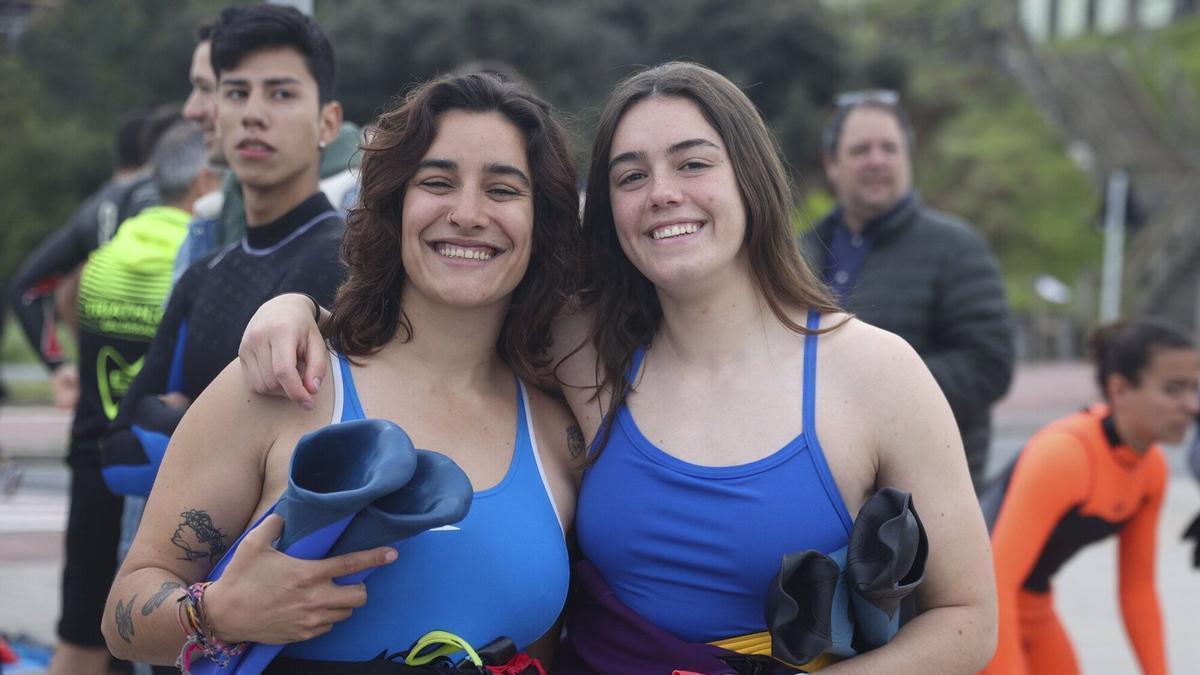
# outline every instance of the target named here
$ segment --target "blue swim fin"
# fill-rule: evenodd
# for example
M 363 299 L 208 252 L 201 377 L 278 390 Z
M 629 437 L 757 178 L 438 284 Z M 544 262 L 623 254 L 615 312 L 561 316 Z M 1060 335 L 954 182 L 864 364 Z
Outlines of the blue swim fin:
M 447 456 L 432 451 L 416 450 L 417 467 L 410 481 L 398 490 L 377 499 L 357 513 L 328 553 L 329 557 L 395 543 L 430 529 L 459 522 L 467 516 L 474 493 L 469 479 L 463 470 Z M 337 578 L 335 582 L 345 585 L 359 583 L 375 569 L 371 568 L 355 574 Z
M 357 512 L 379 497 L 396 491 L 408 483 L 417 467 L 416 453 L 408 436 L 400 427 L 386 420 L 368 419 L 327 426 L 302 436 L 293 453 L 288 485 L 281 497 L 267 513 L 275 512 L 285 517 L 283 531 L 274 546 L 282 552 L 301 559 L 319 559 L 325 556 Z M 219 672 L 260 673 L 282 646 L 254 644 Z M 209 580 L 218 580 L 244 536 L 244 532 L 208 575 Z M 192 672 L 201 675 L 218 672 L 218 668 L 211 660 L 202 660 L 193 665 Z
M 278 550 L 302 559 L 316 559 L 324 556 L 356 512 L 381 495 L 394 491 L 408 482 L 416 468 L 416 453 L 408 436 L 400 427 L 386 420 L 368 419 L 327 426 L 305 435 L 298 441 L 291 460 L 288 485 L 280 499 L 256 522 L 255 527 L 271 512 L 279 513 L 285 520 L 283 531 L 275 545 Z M 208 575 L 209 580 L 218 580 L 244 536 L 244 532 Z
M 429 529 L 461 521 L 467 515 L 474 493 L 469 479 L 459 466 L 446 456 L 432 451 L 416 450 L 416 469 L 407 484 L 377 499 L 354 515 L 325 556 L 330 557 L 395 543 Z M 259 674 L 286 645 L 253 644 L 244 653 L 236 673 Z M 335 583 L 347 585 L 361 582 L 376 568 L 371 568 L 354 574 L 336 578 Z

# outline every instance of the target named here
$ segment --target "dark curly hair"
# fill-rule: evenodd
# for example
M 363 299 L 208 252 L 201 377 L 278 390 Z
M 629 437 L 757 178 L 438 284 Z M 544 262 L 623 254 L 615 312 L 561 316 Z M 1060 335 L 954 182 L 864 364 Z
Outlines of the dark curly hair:
M 579 287 L 580 261 L 579 197 L 576 191 L 576 175 L 565 132 L 546 103 L 518 84 L 479 72 L 441 77 L 416 88 L 368 127 L 368 139 L 363 145 L 360 202 L 349 213 L 341 253 L 349 276 L 338 292 L 328 333 L 335 348 L 350 357 L 373 354 L 400 332 L 403 341 L 411 340 L 414 328 L 399 302 L 406 275 L 400 259 L 402 214 L 406 187 L 435 138 L 439 115 L 452 110 L 500 113 L 519 130 L 524 139 L 533 182 L 533 247 L 528 269 L 513 293 L 496 349 L 518 375 L 531 379 L 549 363 L 550 323 Z

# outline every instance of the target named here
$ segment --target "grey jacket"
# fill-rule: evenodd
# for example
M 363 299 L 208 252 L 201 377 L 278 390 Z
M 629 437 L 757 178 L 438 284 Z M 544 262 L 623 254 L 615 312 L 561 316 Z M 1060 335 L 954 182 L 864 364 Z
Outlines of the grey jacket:
M 990 442 L 990 408 L 1009 389 L 1014 363 L 1013 328 L 998 264 L 983 238 L 966 222 L 924 206 L 915 194 L 911 200 L 871 226 L 871 246 L 862 265 L 857 282 L 846 302 L 846 309 L 863 321 L 902 336 L 924 360 L 950 403 L 962 436 L 971 473 L 977 489 L 982 483 Z M 839 217 L 835 212 L 826 216 L 801 238 L 810 264 L 824 276 L 831 263 L 827 246 Z

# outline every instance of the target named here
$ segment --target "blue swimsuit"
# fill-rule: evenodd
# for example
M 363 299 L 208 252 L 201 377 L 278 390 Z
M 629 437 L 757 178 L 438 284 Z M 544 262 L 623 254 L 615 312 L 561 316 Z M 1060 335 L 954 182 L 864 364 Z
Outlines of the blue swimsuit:
M 784 554 L 809 548 L 829 553 L 847 545 L 852 521 L 829 470 L 816 435 L 815 416 L 816 334 L 805 337 L 802 434 L 774 453 L 745 465 L 714 467 L 687 463 L 659 449 L 642 434 L 627 406 L 618 409 L 610 440 L 584 478 L 577 509 L 576 523 L 579 545 L 622 602 L 655 624 L 690 642 L 705 642 L 765 631 L 764 606 L 767 590 Z M 645 352 L 637 351 L 629 376 L 637 375 Z M 819 327 L 820 315 L 809 313 L 808 328 Z M 731 424 L 750 424 L 754 421 L 727 420 Z
M 349 661 L 369 660 L 384 652 L 391 654 L 406 650 L 421 636 L 431 630 L 450 631 L 478 648 L 504 634 L 524 649 L 554 625 L 566 599 L 569 569 L 563 529 L 541 464 L 524 385 L 518 380 L 518 426 L 512 461 L 504 478 L 496 486 L 475 493 L 469 516 L 456 525 L 425 532 L 398 545 L 399 560 L 379 568 L 365 580 L 369 602 L 321 637 L 287 646 L 281 654 L 295 658 Z M 338 354 L 339 366 L 333 368 L 335 393 L 334 423 L 365 418 L 346 359 Z

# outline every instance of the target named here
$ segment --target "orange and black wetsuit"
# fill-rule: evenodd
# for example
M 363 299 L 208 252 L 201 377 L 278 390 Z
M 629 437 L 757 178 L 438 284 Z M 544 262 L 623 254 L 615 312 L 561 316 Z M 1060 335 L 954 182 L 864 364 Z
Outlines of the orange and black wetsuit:
M 1161 615 L 1154 582 L 1157 522 L 1168 476 L 1164 452 L 1156 445 L 1140 454 L 1121 442 L 1106 406 L 1099 405 L 1057 421 L 1035 434 L 998 488 L 1004 494 L 997 513 L 988 513 L 988 498 L 984 496 L 985 515 L 995 516 L 992 535 L 1000 618 L 999 643 L 994 659 L 983 672 L 989 675 L 1068 675 L 1079 671 L 1071 645 L 1054 611 L 1051 579 L 1060 567 L 1083 547 L 1119 532 L 1120 603 L 1126 629 L 1145 675 L 1165 675 L 1166 663 Z

